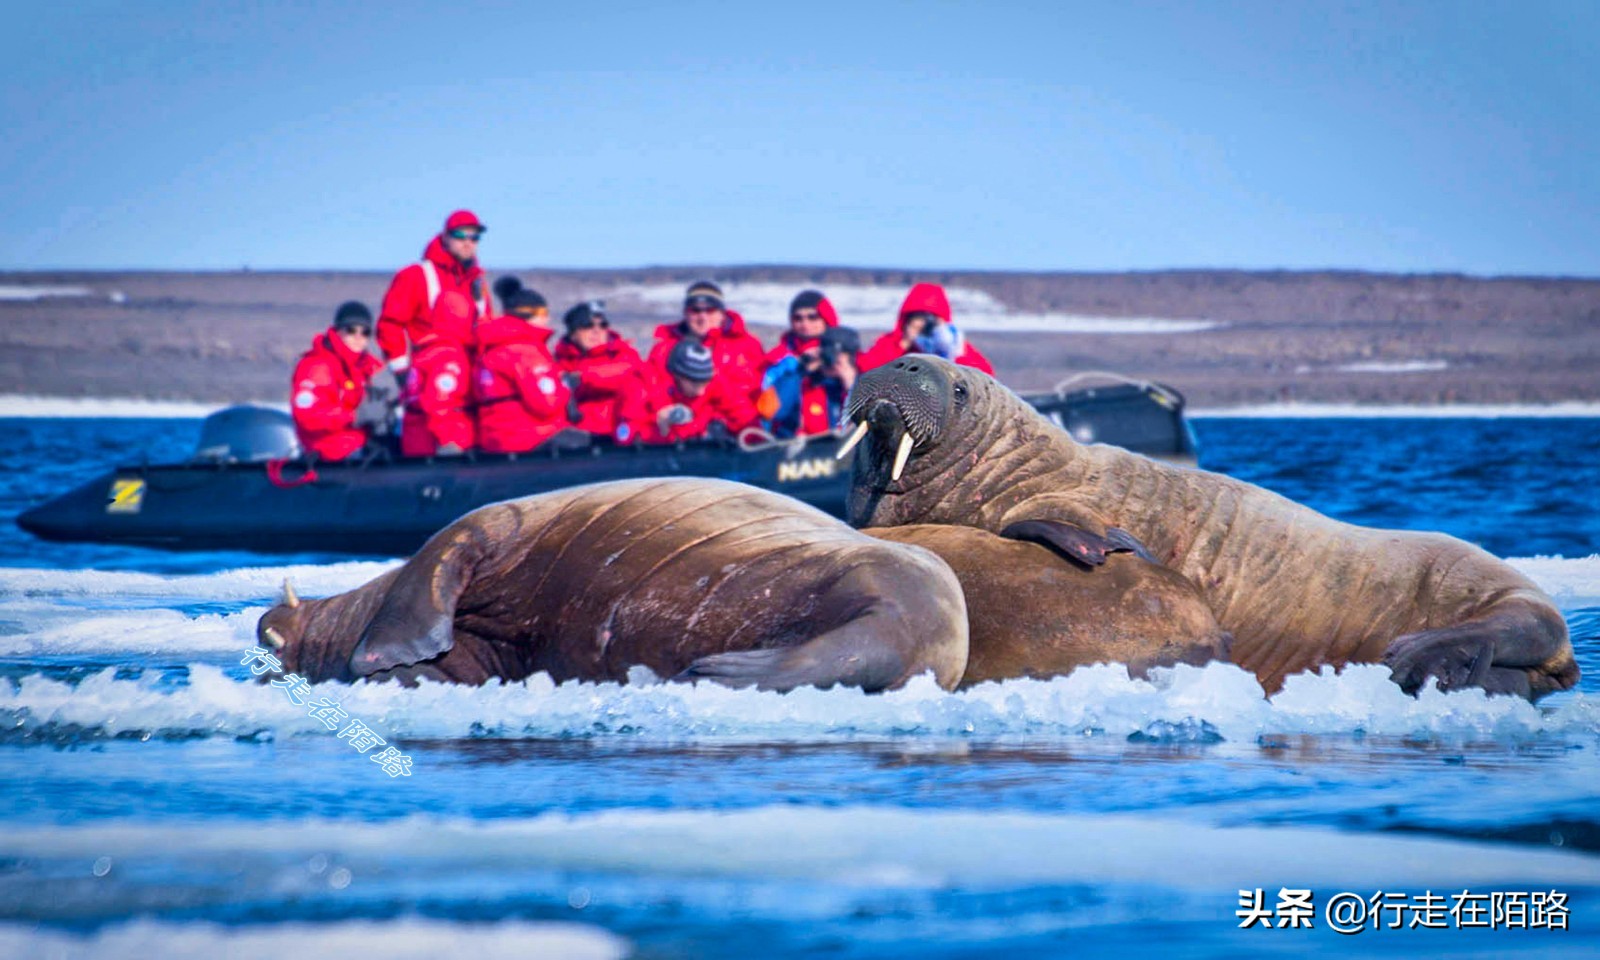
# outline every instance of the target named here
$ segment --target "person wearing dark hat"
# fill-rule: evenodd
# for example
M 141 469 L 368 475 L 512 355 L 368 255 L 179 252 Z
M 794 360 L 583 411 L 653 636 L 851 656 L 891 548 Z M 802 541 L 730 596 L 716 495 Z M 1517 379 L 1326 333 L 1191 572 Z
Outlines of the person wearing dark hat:
M 516 453 L 530 451 L 572 425 L 569 413 L 571 390 L 547 346 L 553 332 L 545 299 L 513 277 L 497 279 L 495 289 L 507 314 L 478 322 L 475 331 L 478 347 L 473 376 L 473 390 L 479 447 L 487 453 Z
M 545 327 L 549 327 L 549 308 L 546 299 L 535 289 L 525 286 L 519 278 L 511 275 L 499 277 L 493 284 L 493 290 L 501 302 L 503 314 L 515 316 L 527 322 L 533 322 Z M 486 318 L 479 316 L 480 322 Z
M 362 449 L 380 425 L 379 412 L 387 421 L 387 407 L 365 403 L 372 379 L 384 366 L 369 350 L 373 328 L 371 312 L 360 302 L 350 301 L 338 307 L 332 325 L 312 340 L 311 349 L 298 360 L 292 376 L 291 412 L 299 440 L 306 451 L 328 460 L 343 460 Z
M 757 415 L 745 389 L 741 386 L 730 389 L 717 371 L 712 350 L 697 338 L 686 337 L 679 340 L 667 355 L 666 370 L 671 382 L 658 393 L 652 406 L 654 415 L 645 422 L 644 439 L 648 442 L 675 442 L 705 436 L 716 425 L 734 435 L 756 423 Z
M 839 326 L 839 318 L 832 304 L 820 291 L 809 289 L 798 293 L 791 302 L 789 310 L 790 329 L 782 335 L 777 346 L 767 354 L 765 360 L 769 369 L 786 357 L 799 355 L 818 344 L 825 331 Z
M 756 404 L 758 411 L 766 421 L 766 429 L 777 438 L 826 434 L 836 429 L 842 420 L 844 401 L 858 374 L 856 360 L 860 352 L 860 337 L 852 328 L 840 326 L 829 329 L 798 355 L 785 358 L 769 368 L 763 379 L 764 389 Z
M 677 323 L 659 325 L 655 332 L 656 341 L 649 355 L 649 363 L 659 371 L 665 371 L 667 358 L 674 346 L 685 337 L 696 336 L 711 350 L 718 374 L 723 378 L 728 389 L 743 389 L 751 399 L 759 389 L 759 381 L 765 366 L 765 351 L 758 339 L 746 331 L 744 319 L 737 312 L 726 309 L 721 288 L 709 280 L 700 280 L 690 285 L 686 291 L 682 319 Z
M 635 441 L 648 415 L 647 403 L 652 374 L 634 347 L 610 326 L 603 301 L 589 301 L 572 307 L 563 318 L 566 332 L 555 348 L 555 358 L 562 372 L 575 380 L 574 393 L 579 415 L 578 428 L 594 434 L 610 437 L 622 444 Z
M 417 328 L 425 324 L 442 292 L 455 292 L 464 296 L 474 306 L 474 318 L 488 316 L 490 312 L 485 276 L 478 262 L 478 243 L 486 228 L 471 210 L 457 210 L 447 217 L 443 230 L 428 243 L 420 260 L 403 268 L 396 273 L 383 300 L 376 329 L 378 345 L 394 370 L 402 373 L 410 363 L 410 348 L 417 338 Z

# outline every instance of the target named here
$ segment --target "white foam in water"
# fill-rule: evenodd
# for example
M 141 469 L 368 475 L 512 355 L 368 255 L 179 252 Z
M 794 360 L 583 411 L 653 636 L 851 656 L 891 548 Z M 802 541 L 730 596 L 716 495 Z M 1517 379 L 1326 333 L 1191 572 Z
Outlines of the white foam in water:
M 287 578 L 302 596 L 323 596 L 350 590 L 365 583 L 397 565 L 400 561 L 352 561 L 319 565 L 296 565 L 238 568 L 209 574 L 169 576 L 131 572 L 29 568 L 0 568 L 0 601 L 10 602 L 15 597 L 40 598 L 101 597 L 111 599 L 150 598 L 201 601 L 249 600 L 276 598 Z
M 305 818 L 282 830 L 271 822 L 105 823 L 64 826 L 14 825 L 0 835 L 0 856 L 32 861 L 93 863 L 102 857 L 123 870 L 180 856 L 188 863 L 219 863 L 244 876 L 252 864 L 302 862 L 320 854 L 348 869 L 356 889 L 364 876 L 393 872 L 397 857 L 415 879 L 464 875 L 478 870 L 558 871 L 742 880 L 782 879 L 862 888 L 921 889 L 1003 889 L 1036 884 L 1141 884 L 1213 892 L 1280 883 L 1417 889 L 1533 881 L 1547 888 L 1600 886 L 1600 859 L 1566 851 L 1298 827 L 1227 827 L 1180 818 L 903 808 L 873 806 L 818 807 L 781 804 L 729 811 L 625 809 L 586 814 L 551 813 L 531 818 L 480 820 L 418 816 L 382 824 Z
M 0 395 L 0 417 L 27 418 L 146 418 L 175 419 L 202 418 L 219 409 L 224 404 L 163 401 L 133 398 L 77 398 L 18 395 Z M 268 402 L 260 405 L 282 407 L 281 403 Z
M 1193 318 L 1115 317 L 1059 313 L 1015 313 L 987 292 L 971 288 L 946 287 L 956 326 L 966 331 L 1027 331 L 1129 334 L 1166 334 L 1195 332 L 1223 326 L 1222 322 Z M 863 329 L 887 329 L 893 326 L 901 304 L 910 286 L 829 285 L 821 288 L 837 311 L 843 324 Z M 787 326 L 789 304 L 794 295 L 811 284 L 747 283 L 724 283 L 725 303 L 751 323 Z M 608 296 L 621 301 L 634 300 L 663 315 L 678 313 L 686 286 L 677 283 L 621 286 Z
M 230 927 L 209 923 L 179 924 L 141 920 L 111 927 L 87 935 L 0 925 L 0 955 L 39 960 L 98 960 L 102 958 L 151 957 L 202 960 L 280 960 L 285 957 L 380 957 L 398 960 L 468 956 L 481 960 L 521 960 L 528 957 L 558 957 L 564 960 L 617 960 L 630 952 L 627 942 L 601 929 L 585 925 L 553 922 L 457 923 L 418 918 L 389 921 L 352 921 L 322 924 L 291 923 Z
M 1189 418 L 1198 419 L 1211 417 L 1222 418 L 1305 419 L 1330 418 L 1489 418 L 1600 418 L 1600 404 L 1581 402 L 1563 402 L 1549 405 L 1488 404 L 1410 405 L 1380 405 L 1293 403 L 1255 405 L 1226 408 L 1195 408 L 1187 411 Z

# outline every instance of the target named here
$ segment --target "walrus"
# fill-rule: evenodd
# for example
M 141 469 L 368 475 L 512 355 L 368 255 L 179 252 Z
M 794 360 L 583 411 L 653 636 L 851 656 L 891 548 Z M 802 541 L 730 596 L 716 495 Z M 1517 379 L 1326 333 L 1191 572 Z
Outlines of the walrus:
M 846 516 L 857 527 L 933 523 L 964 525 L 1041 543 L 1088 567 L 1142 543 L 1155 558 L 1196 585 L 1222 627 L 1233 635 L 1232 657 L 1274 692 L 1288 674 L 1325 664 L 1383 662 L 1402 689 L 1415 694 L 1430 677 L 1444 690 L 1471 687 L 1534 698 L 1573 686 L 1580 676 L 1562 616 L 1548 596 L 1510 566 L 1481 549 L 1444 534 L 1373 529 L 1339 522 L 1254 485 L 1205 471 L 1172 466 L 1107 445 L 1080 445 L 991 377 L 926 355 L 910 355 L 862 375 L 847 400 L 846 415 L 855 428 L 840 454 L 856 448 Z
M 1036 543 L 1006 538 L 972 527 L 928 524 L 863 529 L 869 536 L 928 549 L 949 564 L 960 582 L 966 601 L 969 635 L 967 664 L 959 686 L 1021 677 L 1044 678 L 1068 674 L 1081 665 L 1105 662 L 1124 663 L 1132 676 L 1146 676 L 1151 667 L 1228 659 L 1230 640 L 1193 584 L 1173 571 L 1129 552 L 1112 555 L 1101 568 L 1090 572 Z
M 467 514 L 435 535 L 405 564 L 346 594 L 302 602 L 291 595 L 261 616 L 256 633 L 289 671 L 311 680 L 395 679 L 411 685 L 422 679 L 470 684 L 520 679 L 542 670 L 556 680 L 625 680 L 630 667 L 643 665 L 659 676 L 776 690 L 838 684 L 876 691 L 893 688 L 924 672 L 951 690 L 963 675 L 967 653 L 966 611 L 960 586 L 950 568 L 926 550 L 867 537 L 813 507 L 775 493 L 728 481 L 679 478 L 602 483 L 493 504 Z

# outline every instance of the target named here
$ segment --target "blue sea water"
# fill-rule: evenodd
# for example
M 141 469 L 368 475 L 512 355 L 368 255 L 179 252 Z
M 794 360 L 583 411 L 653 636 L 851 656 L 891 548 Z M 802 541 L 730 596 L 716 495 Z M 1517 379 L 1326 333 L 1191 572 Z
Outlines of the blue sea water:
M 23 508 L 121 461 L 184 456 L 198 427 L 194 420 L 0 420 L 9 443 L 0 463 L 0 835 L 0 956 L 363 956 L 916 957 L 1097 955 L 1594 956 L 1600 948 L 1600 419 L 1197 419 L 1203 466 L 1251 481 L 1355 523 L 1450 532 L 1507 558 L 1555 597 L 1568 621 L 1585 675 L 1579 688 L 1533 705 L 1469 692 L 1403 697 L 1378 666 L 1297 677 L 1269 701 L 1250 676 L 1229 665 L 1174 669 L 1139 682 L 1114 665 L 947 694 L 925 681 L 881 697 L 840 690 L 771 694 L 700 687 L 529 683 L 481 688 L 316 687 L 410 759 L 409 775 L 393 777 L 274 688 L 250 682 L 241 658 L 285 574 L 313 596 L 353 588 L 395 563 L 385 558 L 187 554 L 33 541 L 8 522 Z M 1241 892 L 1261 889 L 1269 912 L 1285 888 L 1312 891 L 1312 927 L 1240 928 Z M 1428 928 L 1425 896 L 1498 910 L 1493 926 Z M 1356 933 L 1335 933 L 1324 910 L 1351 897 L 1390 907 Z

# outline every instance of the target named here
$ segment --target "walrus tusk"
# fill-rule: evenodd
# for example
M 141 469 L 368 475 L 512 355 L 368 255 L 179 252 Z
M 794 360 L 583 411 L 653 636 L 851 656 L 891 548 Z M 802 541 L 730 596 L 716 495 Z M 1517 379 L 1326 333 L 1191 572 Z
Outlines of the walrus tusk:
M 891 481 L 898 481 L 910 456 L 914 442 L 909 431 L 902 434 L 891 474 Z
M 273 648 L 280 649 L 286 646 L 286 642 L 282 635 L 274 628 L 268 627 L 263 630 L 263 637 Z
M 842 460 L 848 455 L 867 433 L 869 428 L 868 423 L 864 420 L 859 422 L 856 428 L 836 454 L 836 460 Z
M 285 578 L 283 586 L 283 598 L 282 602 L 290 608 L 295 608 L 300 605 L 300 601 L 294 591 L 291 583 L 289 579 Z

